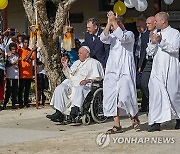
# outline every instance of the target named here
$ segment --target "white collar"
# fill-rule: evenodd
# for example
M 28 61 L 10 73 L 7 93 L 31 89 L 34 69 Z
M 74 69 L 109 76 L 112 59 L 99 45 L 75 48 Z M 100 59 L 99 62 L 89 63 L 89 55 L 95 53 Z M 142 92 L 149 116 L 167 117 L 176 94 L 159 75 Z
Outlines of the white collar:
M 170 24 L 169 26 L 164 29 L 161 30 L 161 32 L 164 32 L 171 28 Z
M 147 27 L 142 33 L 144 33 L 142 34 L 146 33 L 147 29 Z
M 97 31 L 94 35 L 97 36 L 98 35 L 99 27 Z

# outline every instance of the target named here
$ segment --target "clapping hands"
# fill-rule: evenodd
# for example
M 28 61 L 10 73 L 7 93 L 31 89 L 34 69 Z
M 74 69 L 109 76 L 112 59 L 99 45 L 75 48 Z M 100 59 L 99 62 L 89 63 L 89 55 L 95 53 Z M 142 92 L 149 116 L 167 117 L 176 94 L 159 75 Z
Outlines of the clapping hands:
M 112 25 L 115 21 L 116 23 L 117 14 L 115 15 L 113 11 L 109 11 L 108 13 L 107 11 L 108 23 L 108 24 Z
M 152 31 L 150 34 L 150 39 L 152 43 L 153 44 L 160 43 L 162 39 L 162 37 L 161 33 L 159 34 L 154 34 Z

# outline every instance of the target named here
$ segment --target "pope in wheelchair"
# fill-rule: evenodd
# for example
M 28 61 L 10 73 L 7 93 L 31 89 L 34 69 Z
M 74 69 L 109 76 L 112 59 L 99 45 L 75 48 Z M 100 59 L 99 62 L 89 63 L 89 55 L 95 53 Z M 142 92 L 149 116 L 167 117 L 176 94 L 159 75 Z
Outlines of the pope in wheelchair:
M 56 110 L 55 114 L 45 116 L 55 122 L 63 122 L 66 115 L 73 115 L 77 116 L 79 109 L 83 106 L 83 102 L 84 102 L 88 94 L 91 90 L 92 82 L 95 80 L 102 80 L 104 76 L 104 70 L 100 62 L 92 58 L 90 58 L 90 51 L 89 47 L 85 46 L 83 46 L 78 50 L 79 60 L 75 61 L 71 67 L 69 69 L 68 64 L 68 59 L 64 57 L 61 58 L 61 62 L 63 66 L 63 72 L 67 79 L 66 79 L 58 86 L 56 88 L 53 94 L 50 105 L 52 105 Z M 76 117 L 71 116 L 72 120 Z

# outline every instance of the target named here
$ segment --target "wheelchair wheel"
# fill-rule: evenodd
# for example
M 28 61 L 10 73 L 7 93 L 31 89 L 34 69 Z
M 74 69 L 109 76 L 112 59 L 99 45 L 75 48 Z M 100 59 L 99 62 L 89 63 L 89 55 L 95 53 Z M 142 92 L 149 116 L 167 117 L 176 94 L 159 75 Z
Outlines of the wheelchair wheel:
M 91 114 L 93 120 L 98 123 L 102 123 L 106 121 L 107 119 L 108 118 L 104 116 L 103 111 L 103 101 L 102 103 L 103 99 L 103 90 L 104 89 L 101 88 L 97 89 L 94 93 L 93 98 L 91 102 L 90 108 Z
M 86 114 L 82 116 L 82 121 L 83 125 L 89 125 L 91 121 L 91 118 L 89 114 Z

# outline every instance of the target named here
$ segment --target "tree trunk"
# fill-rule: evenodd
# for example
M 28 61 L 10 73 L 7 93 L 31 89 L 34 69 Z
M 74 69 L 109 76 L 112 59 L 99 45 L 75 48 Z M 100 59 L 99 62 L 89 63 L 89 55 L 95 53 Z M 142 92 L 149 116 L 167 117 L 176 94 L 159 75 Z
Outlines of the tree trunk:
M 62 33 L 62 28 L 65 23 L 67 15 L 67 13 L 69 10 L 71 6 L 76 0 L 65 0 L 61 2 L 60 0 L 59 1 L 58 9 L 57 9 L 55 21 L 54 23 L 50 23 L 50 22 L 47 16 L 46 5 L 46 0 L 22 0 L 25 11 L 29 20 L 29 21 L 32 25 L 35 24 L 35 8 L 37 8 L 38 13 L 38 24 L 40 27 L 42 34 L 42 38 L 44 46 L 43 47 L 41 51 L 40 51 L 42 55 L 42 60 L 45 66 L 45 69 L 50 82 L 50 86 L 51 92 L 53 92 L 56 86 L 60 84 L 62 80 L 63 76 L 62 69 L 60 62 L 60 53 L 58 47 L 58 38 Z
M 58 45 L 57 41 L 52 41 L 52 37 L 50 37 L 44 41 L 44 43 L 47 45 L 43 47 L 41 51 L 42 55 L 42 60 L 45 65 L 45 69 L 49 80 L 50 82 L 51 87 L 50 88 L 52 92 L 53 92 L 57 85 L 59 85 L 61 83 L 63 74 L 62 71 L 62 69 L 60 63 L 60 52 L 58 50 Z

